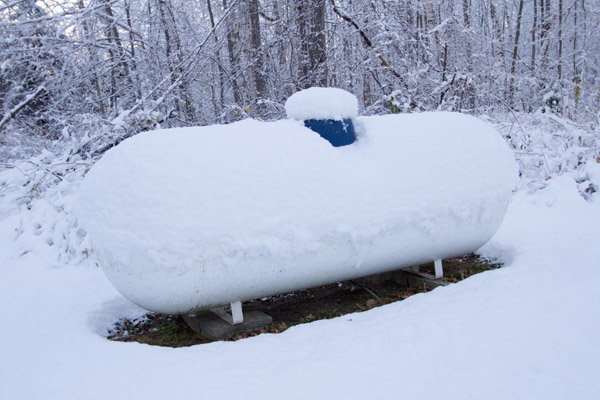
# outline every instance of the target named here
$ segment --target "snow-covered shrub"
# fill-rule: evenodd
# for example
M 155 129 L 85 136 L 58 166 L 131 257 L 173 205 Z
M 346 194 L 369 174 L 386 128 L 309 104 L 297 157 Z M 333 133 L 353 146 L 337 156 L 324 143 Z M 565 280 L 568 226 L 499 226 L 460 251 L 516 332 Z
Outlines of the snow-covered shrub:
M 510 114 L 490 119 L 505 138 L 514 152 L 517 161 L 520 167 L 521 185 L 529 190 L 536 190 L 546 186 L 546 181 L 562 174 L 571 174 L 579 184 L 582 195 L 588 199 L 594 193 L 594 187 L 598 187 L 600 183 L 600 177 L 590 172 L 600 166 L 600 133 L 592 123 L 580 124 L 547 112 L 539 112 L 532 114 Z

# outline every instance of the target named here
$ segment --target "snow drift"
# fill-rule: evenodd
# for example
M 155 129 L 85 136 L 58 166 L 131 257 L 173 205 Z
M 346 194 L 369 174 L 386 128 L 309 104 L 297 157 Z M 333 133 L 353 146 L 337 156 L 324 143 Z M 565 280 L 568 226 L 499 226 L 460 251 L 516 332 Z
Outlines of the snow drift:
M 510 150 L 492 126 L 473 117 L 446 112 L 355 118 L 358 140 L 350 146 L 336 148 L 297 121 L 262 122 L 247 120 L 228 125 L 160 130 L 144 133 L 127 140 L 106 153 L 85 177 L 77 202 L 78 221 L 88 231 L 106 276 L 125 297 L 148 310 L 165 313 L 187 313 L 220 305 L 401 268 L 474 251 L 489 240 L 501 224 L 516 181 L 517 168 Z

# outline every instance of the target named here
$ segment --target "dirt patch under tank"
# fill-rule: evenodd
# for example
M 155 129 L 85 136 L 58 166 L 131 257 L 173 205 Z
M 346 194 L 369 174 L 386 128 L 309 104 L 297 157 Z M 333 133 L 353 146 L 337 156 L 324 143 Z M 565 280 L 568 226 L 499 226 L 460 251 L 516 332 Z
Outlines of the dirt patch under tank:
M 403 300 L 417 293 L 422 293 L 431 290 L 427 285 L 419 284 L 410 286 L 400 283 L 397 272 L 390 272 L 298 291 L 246 302 L 242 305 L 245 311 L 259 310 L 273 317 L 273 323 L 266 327 L 247 333 L 240 334 L 229 339 L 233 341 L 265 333 L 279 333 L 292 326 L 317 320 L 333 318 L 351 313 L 365 311 L 375 307 Z M 115 341 L 131 342 L 133 341 L 153 345 L 172 347 L 180 347 L 212 342 L 206 336 L 196 333 L 189 328 L 181 316 L 149 313 L 135 320 L 119 320 L 108 334 L 108 339 Z M 455 283 L 477 273 L 499 268 L 500 264 L 494 264 L 473 254 L 444 261 L 444 275 L 443 282 Z M 433 264 L 420 266 L 420 272 L 433 273 Z

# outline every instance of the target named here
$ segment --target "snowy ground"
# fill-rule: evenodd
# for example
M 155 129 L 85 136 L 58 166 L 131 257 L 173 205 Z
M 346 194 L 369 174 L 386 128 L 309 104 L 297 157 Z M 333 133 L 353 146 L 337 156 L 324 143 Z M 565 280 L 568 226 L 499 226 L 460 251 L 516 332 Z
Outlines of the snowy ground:
M 596 163 L 598 139 L 570 128 L 549 132 L 553 125 L 548 121 L 537 134 L 534 128 L 514 133 L 509 141 L 528 145 L 515 149 L 523 177 L 501 229 L 480 253 L 503 260 L 505 268 L 477 275 L 451 286 L 359 314 L 297 326 L 277 335 L 264 335 L 236 342 L 222 342 L 177 349 L 161 348 L 133 343 L 109 342 L 104 335 L 118 318 L 142 315 L 144 311 L 130 304 L 113 289 L 95 263 L 93 253 L 86 257 L 86 241 L 72 221 L 70 211 L 85 165 L 71 166 L 56 177 L 47 171 L 57 171 L 64 166 L 47 154 L 7 169 L 0 174 L 0 303 L 3 327 L 0 331 L 0 399 L 249 398 L 297 399 L 336 398 L 555 399 L 591 399 L 600 395 L 600 201 L 589 185 L 600 183 L 600 164 Z M 498 125 L 505 135 L 508 125 Z

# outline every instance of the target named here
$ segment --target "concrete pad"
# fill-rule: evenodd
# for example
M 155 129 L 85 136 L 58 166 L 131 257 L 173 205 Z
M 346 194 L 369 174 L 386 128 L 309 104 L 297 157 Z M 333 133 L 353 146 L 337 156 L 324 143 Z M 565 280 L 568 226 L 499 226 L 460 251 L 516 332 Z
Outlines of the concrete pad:
M 213 340 L 224 340 L 241 333 L 249 332 L 268 325 L 272 324 L 272 317 L 258 310 L 244 312 L 243 316 L 244 320 L 242 324 L 232 325 L 225 321 L 212 311 L 205 311 L 197 313 L 193 316 L 183 314 L 183 318 L 190 328 L 196 332 L 201 333 Z
M 446 286 L 450 284 L 442 278 L 436 278 L 432 275 L 408 270 L 399 270 L 394 272 L 394 280 L 399 284 L 403 286 L 412 287 L 421 287 L 425 286 L 429 289 L 434 289 L 437 287 Z

